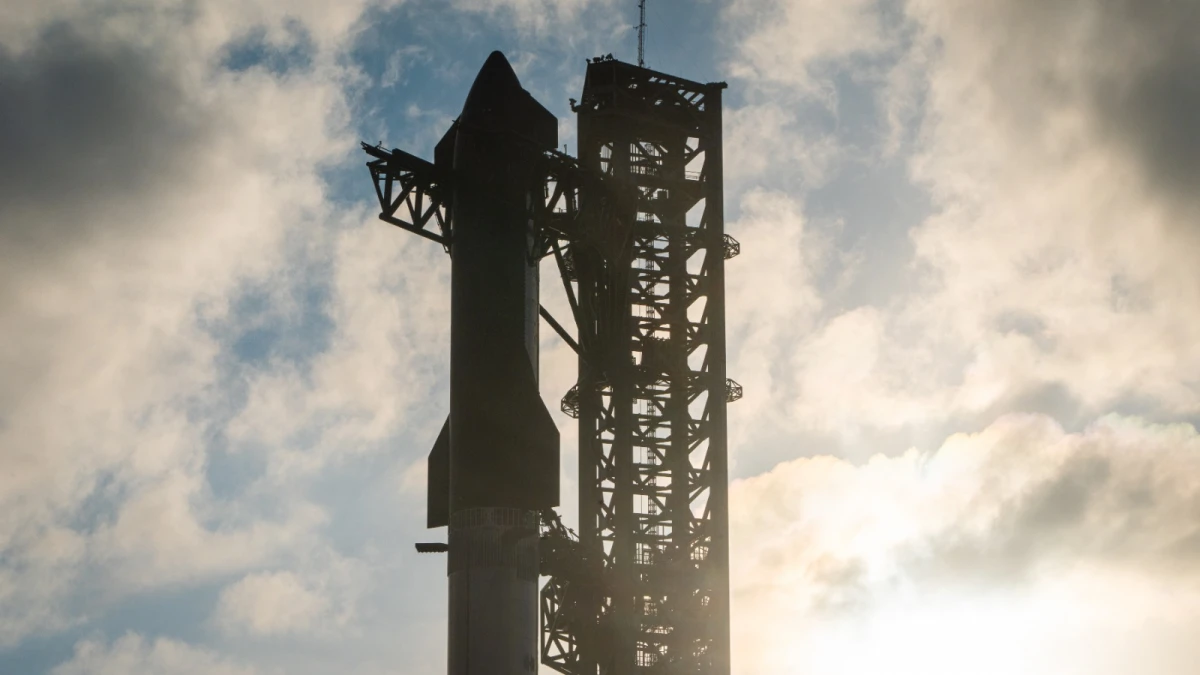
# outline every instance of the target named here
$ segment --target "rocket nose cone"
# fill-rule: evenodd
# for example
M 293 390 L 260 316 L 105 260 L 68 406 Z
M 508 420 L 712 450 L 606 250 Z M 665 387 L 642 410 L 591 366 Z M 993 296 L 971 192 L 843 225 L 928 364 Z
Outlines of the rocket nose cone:
M 490 53 L 479 73 L 476 81 L 485 77 L 498 80 L 510 81 L 513 84 L 519 87 L 519 81 L 509 62 L 501 51 L 496 50 Z
M 474 116 L 481 113 L 490 112 L 495 113 L 505 107 L 505 103 L 525 94 L 516 75 L 508 61 L 500 51 L 492 51 L 474 80 L 463 109 L 463 116 Z
M 460 128 L 489 133 L 498 132 L 510 132 L 510 138 L 521 138 L 533 142 L 531 146 L 543 150 L 557 148 L 557 119 L 528 93 L 522 87 L 510 64 L 501 52 L 495 51 L 488 57 L 472 85 L 458 121 Z

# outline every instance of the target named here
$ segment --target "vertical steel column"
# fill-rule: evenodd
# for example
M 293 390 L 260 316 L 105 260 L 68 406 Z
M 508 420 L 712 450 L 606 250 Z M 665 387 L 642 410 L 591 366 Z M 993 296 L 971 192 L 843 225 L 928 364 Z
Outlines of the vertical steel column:
M 691 494 L 692 490 L 690 452 L 692 429 L 690 414 L 691 373 L 687 363 L 691 339 L 687 311 L 689 304 L 689 277 L 688 264 L 692 254 L 683 199 L 676 195 L 667 200 L 670 206 L 659 218 L 670 233 L 666 238 L 669 283 L 667 306 L 672 312 L 664 317 L 668 328 L 668 352 L 673 359 L 665 365 L 668 369 L 669 393 L 666 416 L 669 421 L 669 445 L 666 450 L 666 461 L 670 484 L 667 506 L 670 520 L 671 540 L 665 554 L 667 567 L 661 603 L 676 615 L 687 614 L 695 581 L 688 572 L 692 552 L 690 544 L 696 533 L 692 532 Z M 674 622 L 666 644 L 667 656 L 673 658 L 689 652 L 702 637 L 694 626 Z M 675 137 L 667 148 L 668 166 L 664 167 L 670 181 L 681 185 L 686 181 L 685 138 Z
M 601 421 L 603 409 L 601 400 L 602 374 L 597 364 L 592 364 L 581 355 L 578 364 L 580 376 L 577 384 L 578 408 L 578 465 L 579 541 L 584 550 L 601 550 L 601 544 L 598 537 L 599 520 L 598 514 L 603 498 L 600 488 L 600 475 L 602 451 L 600 445 Z M 578 287 L 580 330 L 595 334 L 598 321 L 596 301 L 598 296 L 596 275 L 599 266 L 596 262 L 587 260 L 588 252 L 573 251 Z M 576 665 L 580 673 L 596 673 L 599 648 L 603 641 L 602 636 L 597 635 L 598 607 L 588 607 L 581 613 L 589 615 L 581 618 L 589 628 L 575 633 L 575 657 L 580 660 Z M 580 195 L 581 208 L 588 196 Z
M 634 530 L 634 473 L 633 422 L 635 385 L 632 361 L 628 355 L 632 348 L 631 314 L 628 310 L 629 284 L 616 287 L 611 339 L 606 347 L 612 356 L 607 365 L 610 374 L 615 427 L 609 451 L 614 474 L 613 483 L 611 528 L 605 535 L 611 543 L 610 569 L 612 581 L 611 609 L 614 637 L 610 663 L 606 675 L 633 675 L 633 665 L 622 656 L 635 651 L 639 625 L 635 595 L 637 583 L 634 539 L 627 534 Z M 615 176 L 629 173 L 630 155 L 628 140 L 619 136 L 612 137 L 610 167 Z M 617 260 L 614 266 L 619 270 L 630 270 L 632 260 Z M 620 213 L 617 217 L 633 220 L 635 213 Z
M 708 511 L 710 522 L 709 566 L 706 583 L 711 590 L 713 623 L 722 627 L 712 632 L 710 647 L 713 672 L 730 673 L 730 613 L 728 468 L 727 387 L 730 382 L 727 372 L 726 351 L 724 222 L 723 155 L 721 88 L 715 88 L 707 94 L 708 116 L 705 173 L 705 235 L 709 254 L 706 258 L 708 273 L 708 303 L 707 307 L 709 364 L 708 383 L 709 393 L 709 435 L 710 491 Z

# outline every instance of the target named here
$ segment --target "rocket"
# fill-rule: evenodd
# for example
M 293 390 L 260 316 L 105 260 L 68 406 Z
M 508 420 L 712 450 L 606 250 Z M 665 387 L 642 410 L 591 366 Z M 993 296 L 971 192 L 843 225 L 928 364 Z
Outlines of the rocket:
M 428 458 L 428 527 L 448 526 L 449 640 L 449 675 L 512 675 L 536 673 L 538 665 L 538 512 L 559 504 L 559 434 L 538 392 L 539 279 L 534 212 L 544 198 L 545 174 L 539 169 L 544 152 L 557 148 L 557 119 L 524 90 L 503 54 L 493 51 L 476 77 L 458 119 L 435 148 L 435 166 L 450 187 L 448 207 L 452 224 L 451 263 L 450 412 Z

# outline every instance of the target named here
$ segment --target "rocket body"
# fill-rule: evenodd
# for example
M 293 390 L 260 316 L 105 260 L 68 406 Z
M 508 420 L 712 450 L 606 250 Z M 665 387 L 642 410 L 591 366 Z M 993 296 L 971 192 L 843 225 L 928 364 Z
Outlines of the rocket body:
M 558 506 L 558 432 L 538 393 L 538 271 L 534 248 L 533 208 L 543 197 L 544 177 L 539 174 L 540 156 L 557 145 L 557 120 L 524 91 L 503 55 L 494 51 L 476 78 L 459 119 L 437 146 L 434 164 L 452 177 L 452 237 L 450 413 L 429 459 L 429 527 L 449 525 L 449 675 L 532 675 L 538 668 L 538 510 Z

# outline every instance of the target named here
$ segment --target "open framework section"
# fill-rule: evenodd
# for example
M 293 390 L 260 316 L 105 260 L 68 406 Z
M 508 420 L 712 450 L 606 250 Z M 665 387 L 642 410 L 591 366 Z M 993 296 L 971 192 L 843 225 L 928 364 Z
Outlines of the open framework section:
M 580 211 L 595 212 L 587 200 L 602 198 L 617 238 L 604 259 L 574 245 L 560 260 L 575 302 L 581 338 L 579 383 L 563 398 L 563 409 L 579 421 L 579 539 L 546 548 L 544 571 L 552 575 L 542 594 L 543 662 L 561 672 L 612 675 L 643 673 L 729 674 L 729 592 L 726 404 L 741 396 L 741 388 L 726 375 L 724 262 L 738 252 L 738 244 L 724 233 L 720 83 L 704 85 L 614 60 L 589 63 L 582 98 L 573 107 L 578 116 L 578 162 L 582 170 L 602 174 L 608 187 L 604 196 L 578 192 Z

